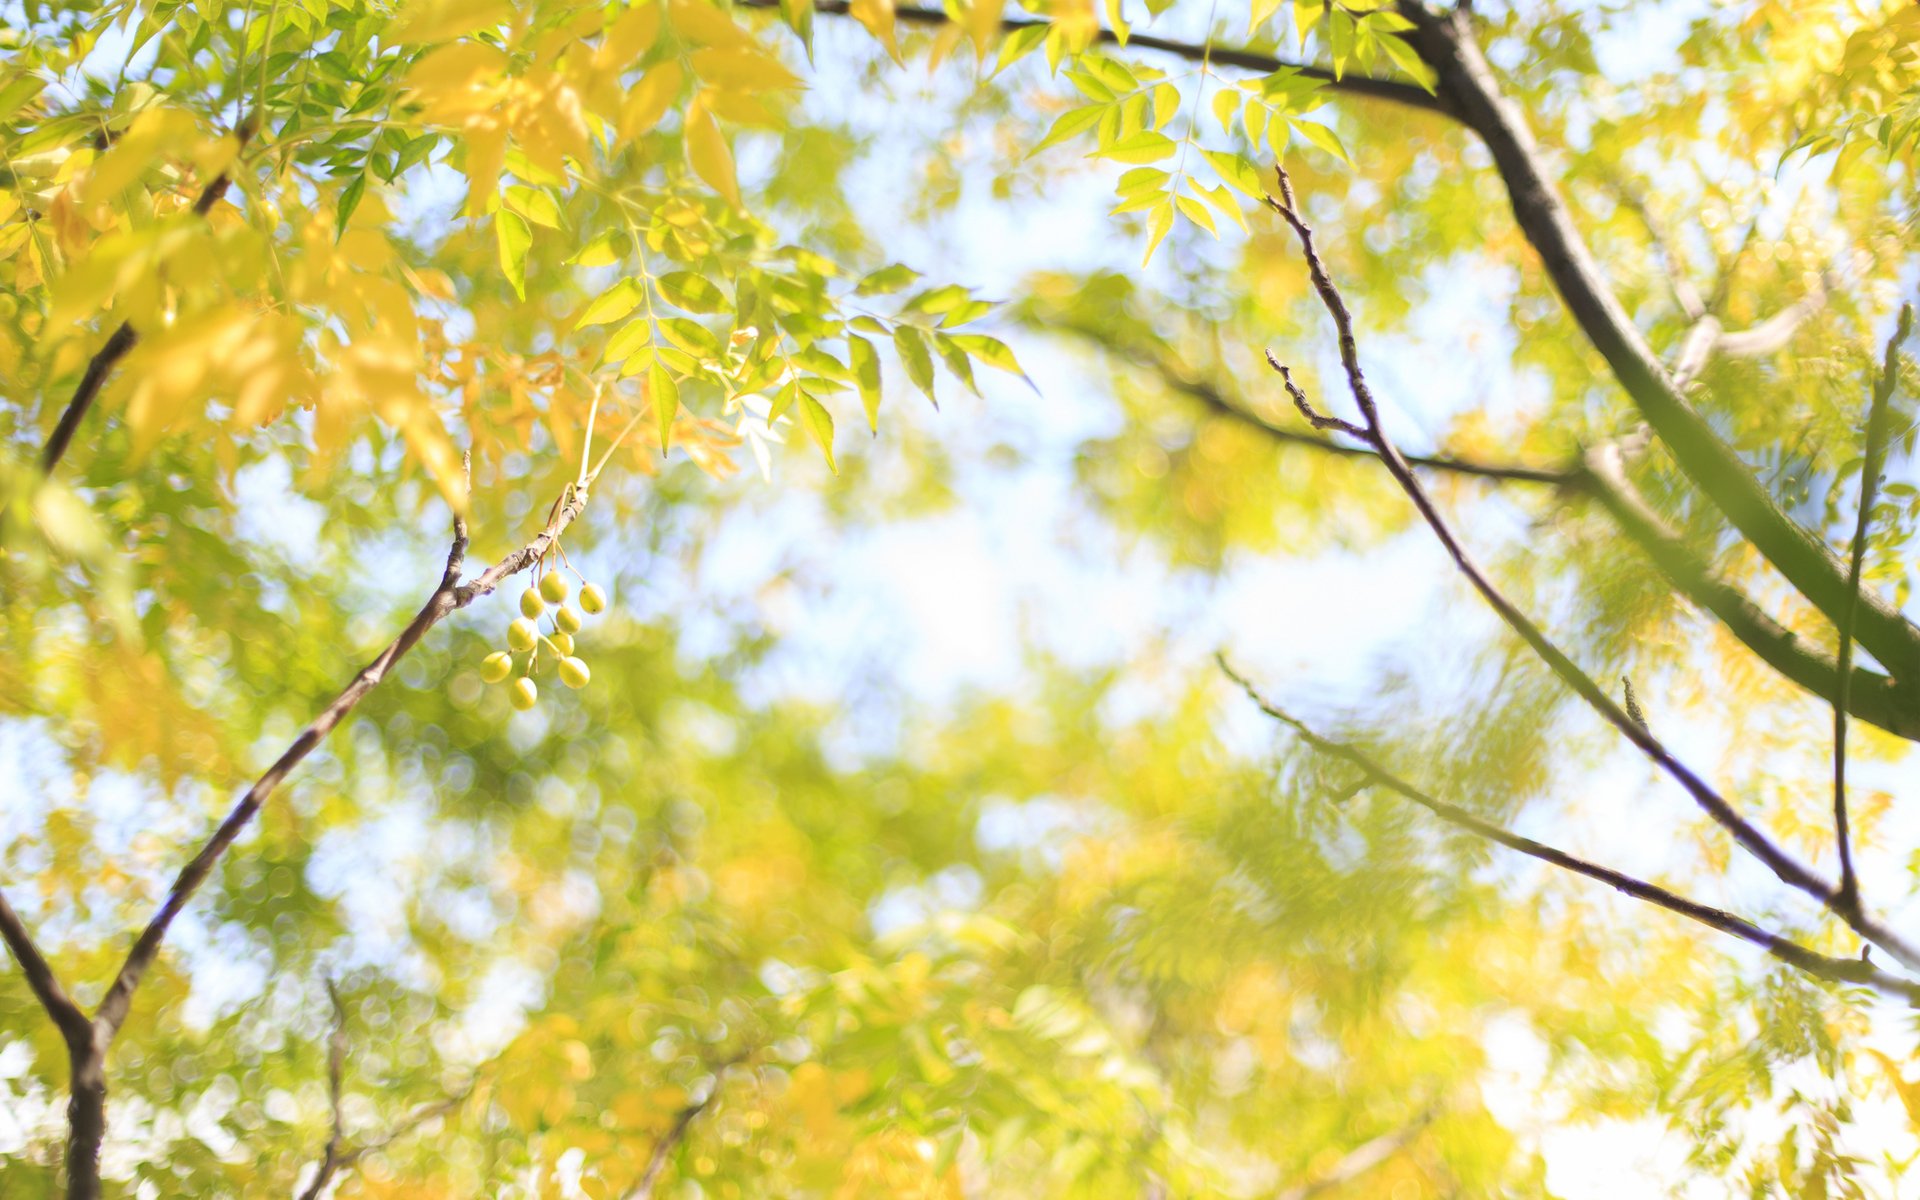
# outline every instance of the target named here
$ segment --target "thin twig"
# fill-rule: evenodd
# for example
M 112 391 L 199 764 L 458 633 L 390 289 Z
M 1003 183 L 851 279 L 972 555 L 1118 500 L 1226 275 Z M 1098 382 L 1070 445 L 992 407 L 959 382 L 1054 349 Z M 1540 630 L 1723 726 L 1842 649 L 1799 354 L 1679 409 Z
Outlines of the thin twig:
M 1833 812 L 1841 876 L 1837 903 L 1850 911 L 1860 905 L 1859 887 L 1852 854 L 1846 788 L 1846 744 L 1854 629 L 1867 542 L 1879 478 L 1887 453 L 1890 425 L 1890 402 L 1898 382 L 1898 347 L 1910 333 L 1913 322 L 1913 306 L 1902 305 L 1895 330 L 1886 345 L 1881 373 L 1872 391 L 1867 419 L 1859 505 L 1849 559 L 1848 584 L 1851 594 L 1840 623 L 1837 690 L 1833 705 L 1834 740 L 1833 753 Z
M 1317 251 L 1312 230 L 1300 215 L 1285 168 L 1276 168 L 1280 198 L 1267 197 L 1268 204 L 1291 226 L 1300 242 L 1313 285 L 1334 322 L 1349 389 L 1363 417 L 1366 438 L 1378 452 L 1385 467 L 1417 509 L 1457 567 L 1486 602 L 1556 674 L 1609 723 L 1681 785 L 1695 801 L 1743 847 L 1784 882 L 1816 898 L 1867 939 L 1880 945 L 1910 969 L 1920 969 L 1920 952 L 1856 906 L 1843 910 L 1833 887 L 1781 847 L 1668 750 L 1658 738 L 1634 721 L 1625 710 L 1494 585 L 1468 554 L 1386 432 L 1359 360 L 1351 315 Z
M 340 1156 L 344 1145 L 344 1123 L 342 1103 L 344 1066 L 348 1046 L 346 1031 L 346 1011 L 334 981 L 330 977 L 324 982 L 333 1015 L 328 1052 L 328 1085 L 330 1116 L 330 1133 L 325 1145 L 321 1163 L 309 1185 L 301 1192 L 299 1200 L 318 1200 L 341 1164 Z
M 1557 867 L 1600 881 L 1627 895 L 1675 913 L 1756 946 L 1810 975 L 1829 981 L 1864 985 L 1901 998 L 1920 1008 L 1920 984 L 1891 974 L 1860 960 L 1822 955 L 1734 914 L 1696 902 L 1664 888 L 1509 831 L 1458 806 L 1431 795 L 1393 773 L 1354 745 L 1324 737 L 1265 697 L 1247 678 L 1236 671 L 1223 655 L 1217 658 L 1220 668 L 1267 715 L 1291 727 L 1311 748 L 1359 768 L 1370 780 L 1423 807 L 1441 819 L 1478 836 Z

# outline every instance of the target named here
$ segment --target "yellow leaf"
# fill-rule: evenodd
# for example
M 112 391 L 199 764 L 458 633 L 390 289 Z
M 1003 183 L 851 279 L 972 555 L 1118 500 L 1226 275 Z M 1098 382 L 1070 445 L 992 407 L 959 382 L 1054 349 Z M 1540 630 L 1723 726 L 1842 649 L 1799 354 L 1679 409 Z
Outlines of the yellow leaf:
M 757 45 L 751 34 L 737 25 L 718 8 L 701 0 L 670 0 L 668 18 L 675 30 L 685 39 L 699 45 L 753 47 Z
M 973 43 L 978 57 L 984 59 L 1001 27 L 1002 0 L 971 0 L 966 12 L 966 29 Z
M 713 47 L 694 52 L 691 59 L 695 72 L 703 82 L 718 87 L 746 92 L 798 88 L 802 81 L 776 59 L 757 48 Z
M 707 109 L 702 96 L 697 95 L 686 112 L 685 127 L 686 152 L 689 164 L 697 175 L 737 208 L 741 203 L 732 154 L 717 124 Z
M 598 65 L 622 71 L 651 48 L 657 38 L 662 23 L 663 7 L 660 3 L 639 3 L 630 8 L 609 27 L 595 58 Z
M 618 129 L 622 140 L 632 142 L 653 128 L 678 96 L 684 79 L 683 71 L 677 62 L 669 60 L 650 69 L 629 92 L 619 114 Z
M 82 191 L 82 203 L 88 207 L 112 200 L 137 181 L 152 165 L 165 158 L 184 157 L 199 149 L 202 140 L 194 116 L 182 109 L 155 107 L 142 112 L 112 148 L 95 162 Z
M 890 56 L 897 62 L 902 61 L 896 40 L 895 21 L 896 6 L 894 0 L 851 0 L 849 11 L 878 40 L 885 46 Z
M 409 0 L 388 27 L 386 36 L 399 43 L 421 44 L 443 42 L 485 29 L 495 28 L 512 16 L 511 0 Z

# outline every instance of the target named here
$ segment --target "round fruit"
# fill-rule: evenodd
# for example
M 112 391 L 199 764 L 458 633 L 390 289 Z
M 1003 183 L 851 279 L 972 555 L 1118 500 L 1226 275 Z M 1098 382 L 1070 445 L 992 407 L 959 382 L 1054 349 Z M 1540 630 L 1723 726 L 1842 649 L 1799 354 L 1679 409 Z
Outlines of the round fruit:
M 578 689 L 584 687 L 590 681 L 590 670 L 582 660 L 576 657 L 565 657 L 559 663 L 558 672 L 560 678 L 569 688 Z
M 529 619 L 535 619 L 542 615 L 545 609 L 545 605 L 539 592 L 531 587 L 522 593 L 519 603 L 522 614 Z
M 507 639 L 510 649 L 515 652 L 527 652 L 534 648 L 538 636 L 536 627 L 531 620 L 523 618 L 514 620 L 508 627 Z
M 581 591 L 579 597 L 580 608 L 589 615 L 598 614 L 606 608 L 607 601 L 604 593 L 597 585 L 587 584 Z
M 573 639 L 569 634 L 562 632 L 557 632 L 550 636 L 547 640 L 557 657 L 564 658 L 573 655 Z
M 511 655 L 505 652 L 496 652 L 489 655 L 483 660 L 480 670 L 482 678 L 489 683 L 496 683 L 502 681 L 511 673 L 513 664 Z
M 561 631 L 569 634 L 578 632 L 582 624 L 582 618 L 578 612 L 569 607 L 562 606 L 555 612 L 554 619 L 556 624 Z
M 510 693 L 510 701 L 515 709 L 523 711 L 530 709 L 536 704 L 538 697 L 538 690 L 534 681 L 529 677 L 523 676 L 514 681 Z
M 557 570 L 548 572 L 539 582 L 539 590 L 543 599 L 554 604 L 561 604 L 567 599 L 570 589 L 567 581 Z

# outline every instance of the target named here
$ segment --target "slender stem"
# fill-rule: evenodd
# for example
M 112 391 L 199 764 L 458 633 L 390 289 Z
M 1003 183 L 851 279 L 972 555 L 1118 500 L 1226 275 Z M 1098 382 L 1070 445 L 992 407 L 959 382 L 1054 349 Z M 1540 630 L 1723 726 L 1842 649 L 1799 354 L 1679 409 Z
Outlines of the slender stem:
M 1852 539 L 1848 573 L 1849 596 L 1839 624 L 1838 676 L 1833 707 L 1833 812 L 1841 876 L 1837 904 L 1849 911 L 1859 908 L 1860 896 L 1851 845 L 1846 786 L 1846 744 L 1854 631 L 1868 534 L 1880 475 L 1886 457 L 1889 435 L 1889 404 L 1898 381 L 1898 347 L 1910 333 L 1913 322 L 1913 306 L 1902 305 L 1894 332 L 1886 344 L 1882 369 L 1870 396 L 1858 513 Z

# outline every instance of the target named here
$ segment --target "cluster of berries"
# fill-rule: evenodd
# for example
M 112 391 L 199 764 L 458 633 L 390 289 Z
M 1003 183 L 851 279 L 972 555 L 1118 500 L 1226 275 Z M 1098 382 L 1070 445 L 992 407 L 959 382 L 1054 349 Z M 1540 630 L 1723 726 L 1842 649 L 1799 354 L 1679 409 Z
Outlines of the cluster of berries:
M 515 710 L 531 709 L 538 701 L 538 687 L 533 678 L 543 650 L 557 661 L 557 675 L 569 688 L 582 688 L 591 680 L 588 665 L 574 654 L 573 636 L 583 625 L 582 611 L 590 616 L 604 611 L 608 602 L 602 589 L 583 580 L 577 610 L 567 604 L 571 588 L 557 566 L 547 568 L 520 597 L 520 616 L 507 627 L 507 650 L 492 653 L 481 662 L 481 677 L 491 684 L 504 681 L 515 672 L 515 654 L 526 654 L 523 673 L 512 681 L 509 698 Z M 542 634 L 538 623 L 544 615 L 551 621 L 552 631 Z

